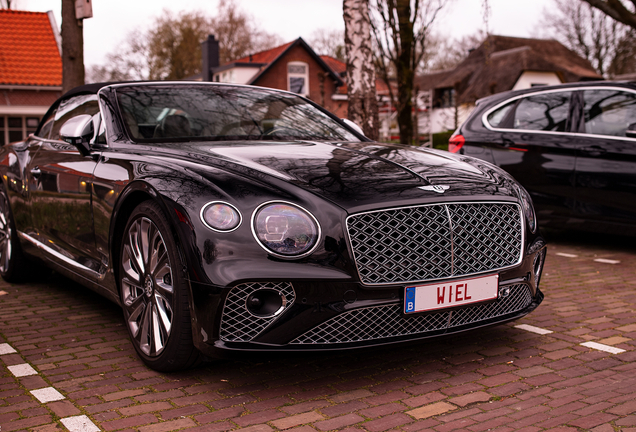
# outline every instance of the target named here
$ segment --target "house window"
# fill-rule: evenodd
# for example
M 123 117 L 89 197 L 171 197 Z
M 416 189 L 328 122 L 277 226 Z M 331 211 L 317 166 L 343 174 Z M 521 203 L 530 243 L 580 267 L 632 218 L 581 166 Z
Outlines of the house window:
M 0 146 L 13 142 L 21 141 L 27 138 L 29 134 L 33 133 L 37 128 L 39 121 L 39 117 L 13 116 L 6 116 L 0 115 Z
M 302 62 L 292 62 L 288 64 L 288 90 L 290 91 L 304 96 L 308 96 L 309 92 L 308 65 Z
M 435 106 L 437 108 L 444 108 L 455 107 L 455 101 L 456 93 L 454 88 L 443 88 L 436 90 L 437 96 Z

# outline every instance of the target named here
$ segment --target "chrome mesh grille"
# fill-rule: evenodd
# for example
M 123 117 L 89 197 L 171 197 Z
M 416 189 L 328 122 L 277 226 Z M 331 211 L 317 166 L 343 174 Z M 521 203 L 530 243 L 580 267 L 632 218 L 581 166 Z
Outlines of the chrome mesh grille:
M 277 291 L 281 293 L 285 296 L 287 302 L 285 308 L 286 310 L 294 303 L 295 297 L 295 293 L 291 284 L 286 282 L 276 283 L 250 283 L 242 284 L 232 288 L 225 301 L 220 329 L 220 339 L 225 341 L 244 342 L 249 342 L 259 335 L 262 331 L 278 318 L 278 316 L 264 318 L 255 316 L 248 311 L 246 305 L 246 301 L 247 297 L 257 290 L 264 289 L 269 289 Z
M 496 270 L 518 263 L 521 259 L 522 241 L 522 220 L 519 206 L 511 203 L 458 203 L 454 204 L 439 204 L 386 210 L 353 215 L 347 219 L 347 227 L 356 265 L 362 282 L 371 285 L 377 284 L 406 283 L 461 276 Z
M 402 305 L 397 304 L 356 309 L 342 313 L 320 324 L 292 341 L 291 344 L 331 344 L 361 342 L 393 337 L 420 334 L 482 321 L 502 316 L 522 310 L 529 306 L 532 300 L 529 286 L 525 284 L 517 284 L 500 288 L 500 290 L 510 289 L 509 296 L 500 298 L 491 303 L 477 305 L 463 309 L 446 310 L 431 314 L 404 316 L 402 312 Z

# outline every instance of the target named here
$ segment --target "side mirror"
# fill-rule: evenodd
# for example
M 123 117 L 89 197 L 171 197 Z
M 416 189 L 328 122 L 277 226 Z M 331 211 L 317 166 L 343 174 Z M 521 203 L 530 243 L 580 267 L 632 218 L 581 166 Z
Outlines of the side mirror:
M 344 119 L 343 117 L 342 121 L 351 128 L 353 129 L 360 134 L 364 136 L 364 133 L 361 127 L 354 122 L 348 119 Z
M 86 156 L 90 154 L 90 148 L 89 143 L 94 135 L 94 128 L 92 116 L 87 114 L 83 114 L 72 118 L 63 124 L 60 130 L 60 136 L 62 140 L 75 146 L 82 155 Z

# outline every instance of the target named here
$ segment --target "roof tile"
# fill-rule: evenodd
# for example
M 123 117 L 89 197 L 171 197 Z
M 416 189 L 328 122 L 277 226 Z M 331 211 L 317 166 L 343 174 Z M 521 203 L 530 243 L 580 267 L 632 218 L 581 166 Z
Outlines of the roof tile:
M 53 31 L 47 13 L 21 11 L 2 9 L 0 13 L 0 72 L 0 84 L 21 85 L 57 86 L 62 85 L 62 62 Z

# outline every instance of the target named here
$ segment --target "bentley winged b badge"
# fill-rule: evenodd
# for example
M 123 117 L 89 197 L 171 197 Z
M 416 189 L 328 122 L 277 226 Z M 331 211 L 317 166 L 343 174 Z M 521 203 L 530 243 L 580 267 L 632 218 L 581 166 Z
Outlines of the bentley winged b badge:
M 428 186 L 423 186 L 417 187 L 422 190 L 433 191 L 439 193 L 443 193 L 451 187 L 448 185 L 426 185 Z

